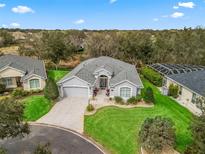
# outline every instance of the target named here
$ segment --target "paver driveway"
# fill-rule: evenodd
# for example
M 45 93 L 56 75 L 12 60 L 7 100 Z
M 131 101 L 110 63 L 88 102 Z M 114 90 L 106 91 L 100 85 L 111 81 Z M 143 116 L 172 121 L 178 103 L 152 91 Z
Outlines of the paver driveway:
M 36 122 L 41 123 L 42 123 L 54 125 L 66 128 L 71 129 L 80 133 L 83 133 L 84 119 L 84 113 L 86 109 L 87 103 L 88 105 L 88 101 L 86 98 L 68 97 L 70 98 L 65 98 L 59 102 L 55 104 L 55 105 L 48 114 L 47 114 L 41 118 Z

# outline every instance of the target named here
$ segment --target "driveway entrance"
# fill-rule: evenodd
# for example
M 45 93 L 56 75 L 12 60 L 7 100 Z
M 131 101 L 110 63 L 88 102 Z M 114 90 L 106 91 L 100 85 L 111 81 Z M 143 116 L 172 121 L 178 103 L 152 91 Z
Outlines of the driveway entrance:
M 55 104 L 55 105 L 48 114 L 47 114 L 41 118 L 36 122 L 40 123 L 49 124 L 58 126 L 70 129 L 76 131 L 80 133 L 83 133 L 84 119 L 84 115 L 86 108 L 88 104 L 88 99 L 86 98 L 72 97 L 68 97 L 66 98 L 65 98 L 59 102 Z

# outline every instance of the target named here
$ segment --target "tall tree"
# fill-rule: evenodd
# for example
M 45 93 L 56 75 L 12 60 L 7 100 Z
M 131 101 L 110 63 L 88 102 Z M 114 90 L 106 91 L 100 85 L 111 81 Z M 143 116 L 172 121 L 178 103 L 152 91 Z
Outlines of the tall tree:
M 5 30 L 0 30 L 0 47 L 3 47 L 8 46 L 14 43 L 15 43 L 14 37 L 11 35 L 12 34 Z
M 65 33 L 64 33 L 60 31 L 56 31 L 52 32 L 44 32 L 42 38 L 44 46 L 44 50 L 45 54 L 44 55 L 45 59 L 48 59 L 52 61 L 56 66 L 56 69 L 58 65 L 60 61 L 60 60 L 64 60 L 73 54 L 76 50 L 75 46 L 72 44 L 70 40 L 65 40 L 64 38 L 66 37 Z
M 7 98 L 5 99 L 1 99 L 0 102 L 0 139 L 8 138 L 11 137 L 15 137 L 19 135 L 24 136 L 22 135 L 27 134 L 29 133 L 29 129 L 28 124 L 23 122 L 23 113 L 24 109 L 23 104 L 11 98 Z

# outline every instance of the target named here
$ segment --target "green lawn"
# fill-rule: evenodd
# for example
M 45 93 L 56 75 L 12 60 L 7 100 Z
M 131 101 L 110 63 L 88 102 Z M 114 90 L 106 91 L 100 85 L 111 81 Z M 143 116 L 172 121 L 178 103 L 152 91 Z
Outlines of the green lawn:
M 138 133 L 144 120 L 149 117 L 154 117 L 159 115 L 171 118 L 175 122 L 176 132 L 176 148 L 179 152 L 183 152 L 185 148 L 188 144 L 192 142 L 191 133 L 189 129 L 189 125 L 193 118 L 193 116 L 188 110 L 184 108 L 168 97 L 160 94 L 159 90 L 150 83 L 145 80 L 143 82 L 145 87 L 149 86 L 153 88 L 155 97 L 157 101 L 153 108 L 142 108 L 126 109 L 122 109 L 114 107 L 106 107 L 99 110 L 95 115 L 91 116 L 86 116 L 85 119 L 85 127 L 84 127 L 86 134 L 90 136 L 97 141 L 102 144 L 105 148 L 113 153 L 120 154 L 134 154 L 139 152 L 140 146 L 138 142 Z
M 52 106 L 52 102 L 47 99 L 43 96 L 32 96 L 25 98 L 23 101 L 25 107 L 24 112 L 24 119 L 27 121 L 35 121 L 39 119 L 41 117 L 47 113 L 48 113 Z
M 69 71 L 55 70 L 48 70 L 47 74 L 48 72 L 48 77 L 51 78 L 57 82 L 58 81 L 62 78 L 68 73 L 69 73 Z

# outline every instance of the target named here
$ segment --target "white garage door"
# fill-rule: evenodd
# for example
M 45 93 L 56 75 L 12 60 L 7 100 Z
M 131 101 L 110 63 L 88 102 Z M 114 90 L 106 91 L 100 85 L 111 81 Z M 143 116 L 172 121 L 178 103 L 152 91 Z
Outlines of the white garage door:
M 84 98 L 82 97 L 88 98 L 88 88 L 84 87 L 64 87 L 63 89 L 64 93 L 64 97 L 77 97 Z

